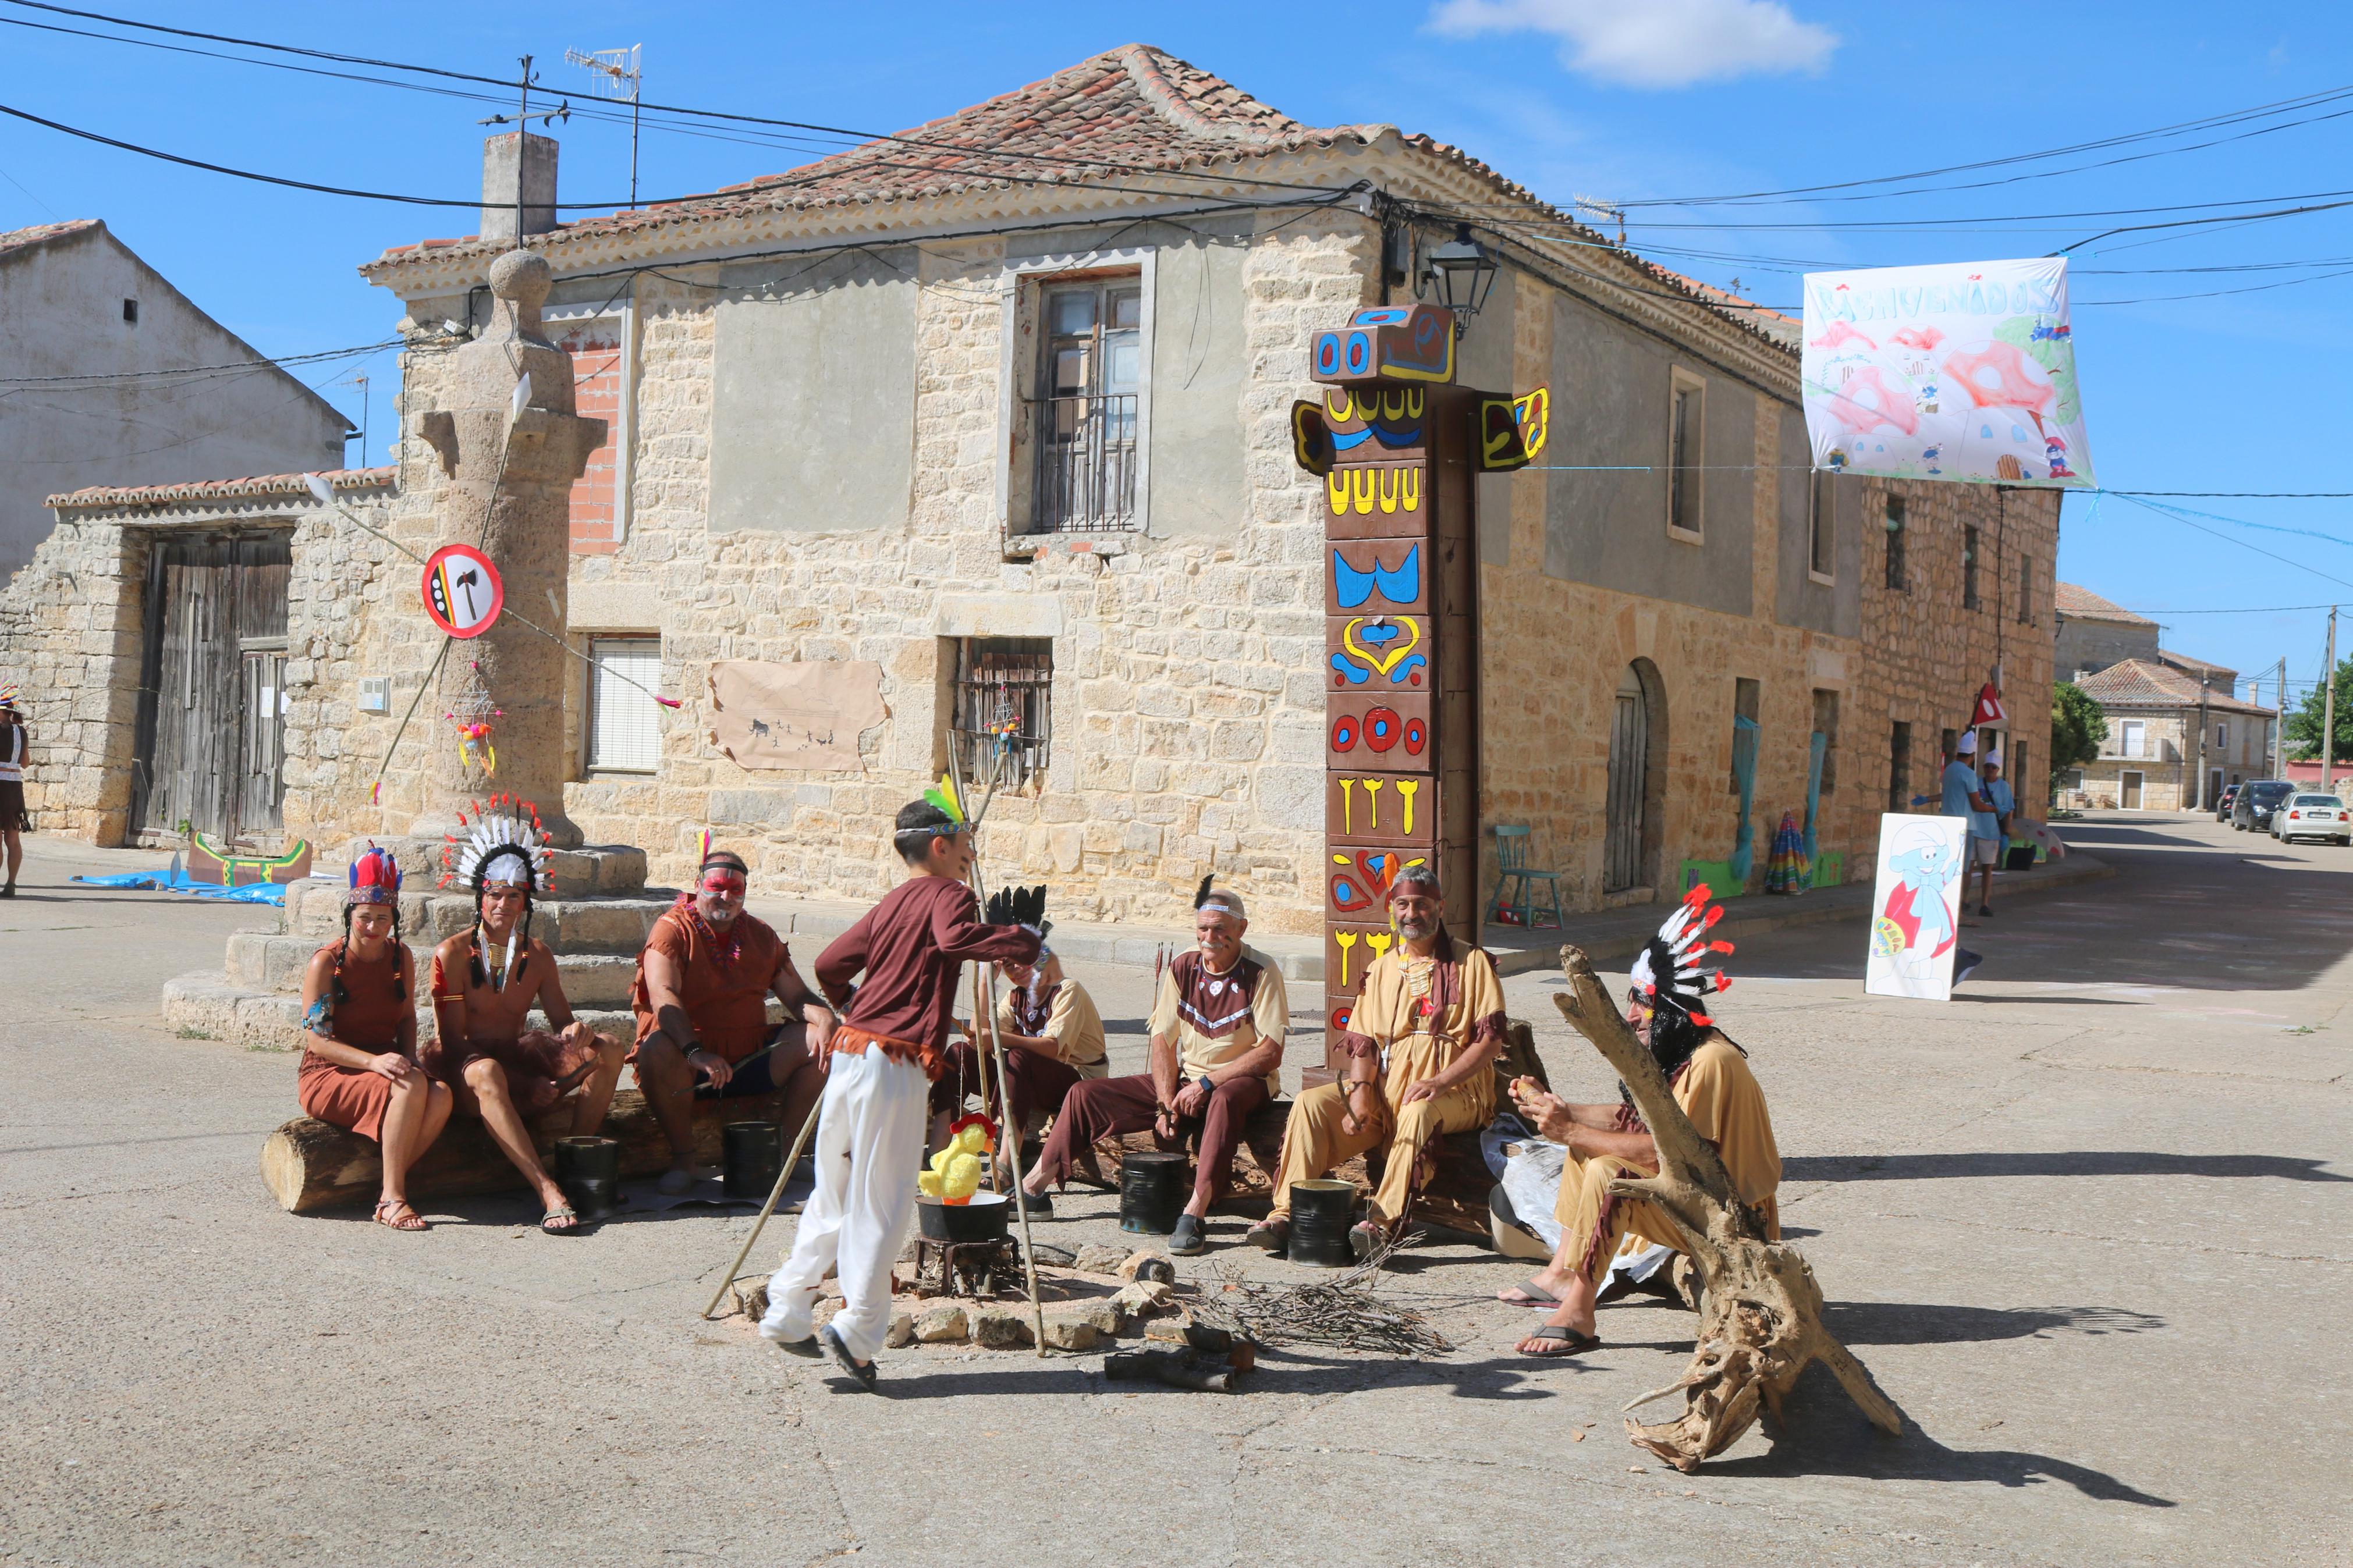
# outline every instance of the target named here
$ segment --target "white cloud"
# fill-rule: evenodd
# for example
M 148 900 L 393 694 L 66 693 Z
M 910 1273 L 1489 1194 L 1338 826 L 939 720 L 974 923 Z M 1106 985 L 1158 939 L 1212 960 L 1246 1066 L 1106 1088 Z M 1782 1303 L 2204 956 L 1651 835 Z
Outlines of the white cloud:
M 1572 70 L 1604 80 L 1641 88 L 1677 88 L 1753 74 L 1821 71 L 1840 41 L 1827 27 L 1799 20 L 1780 0 L 1441 0 L 1430 15 L 1433 30 L 1459 37 L 1533 30 L 1562 38 L 1562 60 Z

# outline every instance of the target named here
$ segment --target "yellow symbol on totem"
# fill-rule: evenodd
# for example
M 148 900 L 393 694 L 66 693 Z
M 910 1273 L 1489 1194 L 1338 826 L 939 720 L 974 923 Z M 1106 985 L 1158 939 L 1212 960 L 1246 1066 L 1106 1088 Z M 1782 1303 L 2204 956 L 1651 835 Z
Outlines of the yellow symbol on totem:
M 1343 647 L 1345 651 L 1380 676 L 1387 677 L 1417 648 L 1423 636 L 1418 619 L 1412 616 L 1390 617 L 1352 617 L 1343 630 Z M 1357 643 L 1355 636 L 1357 627 L 1369 620 L 1403 626 L 1408 635 L 1395 646 L 1377 655 L 1367 651 Z
M 1899 954 L 1905 950 L 1906 943 L 1902 928 L 1892 919 L 1882 915 L 1874 921 L 1873 943 L 1873 950 L 1879 956 L 1892 958 Z
M 1395 939 L 1392 933 L 1386 931 L 1379 931 L 1366 934 L 1364 938 L 1366 943 L 1374 952 L 1377 957 L 1386 952 L 1392 944 Z
M 1408 417 L 1419 419 L 1425 410 L 1425 394 L 1421 388 L 1381 389 L 1357 399 L 1345 386 L 1325 392 L 1325 408 L 1331 418 L 1336 421 L 1360 419 L 1369 424 L 1377 418 L 1394 421 Z
M 1343 793 L 1344 805 L 1344 835 L 1353 835 L 1353 793 L 1356 781 L 1344 776 L 1338 782 Z
M 1409 837 L 1413 830 L 1413 816 L 1416 795 L 1419 787 L 1419 782 L 1413 780 L 1400 780 L 1396 782 L 1395 786 L 1403 804 L 1402 833 Z
M 1549 414 L 1549 395 L 1547 387 L 1540 387 L 1514 400 L 1513 406 L 1520 426 L 1523 442 L 1531 462 L 1542 453 L 1548 437 Z
M 1367 795 L 1370 812 L 1369 831 L 1378 831 L 1377 794 L 1384 786 L 1384 781 L 1377 779 L 1365 779 L 1358 781 Z
M 1341 958 L 1339 984 L 1344 989 L 1348 984 L 1348 971 L 1350 957 L 1350 951 L 1358 940 L 1357 933 L 1348 931 L 1341 931 L 1335 933 L 1335 941 L 1341 952 Z
M 1326 477 L 1329 509 L 1335 516 L 1345 515 L 1352 510 L 1359 515 L 1370 515 L 1377 505 L 1383 512 L 1419 512 L 1421 486 L 1421 469 L 1417 464 L 1396 468 L 1334 468 Z

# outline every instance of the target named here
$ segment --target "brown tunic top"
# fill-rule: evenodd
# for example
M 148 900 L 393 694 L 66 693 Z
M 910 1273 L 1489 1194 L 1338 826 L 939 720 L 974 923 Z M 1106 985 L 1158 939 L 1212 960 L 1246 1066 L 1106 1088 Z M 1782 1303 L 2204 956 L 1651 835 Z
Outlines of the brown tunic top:
M 328 1037 L 364 1052 L 381 1053 L 396 1047 L 402 1020 L 413 1016 L 416 998 L 404 988 L 397 997 L 399 948 L 387 942 L 385 956 L 371 963 L 350 953 L 345 941 L 339 940 L 323 950 L 342 959 L 342 978 L 347 999 L 332 1003 Z M 302 1067 L 306 1068 L 315 1060 L 323 1066 L 334 1066 L 305 1047 Z
M 769 1029 L 766 1001 L 777 976 L 789 962 L 788 946 L 769 925 L 746 912 L 739 914 L 723 939 L 687 904 L 670 910 L 656 921 L 643 952 L 660 952 L 675 965 L 681 977 L 681 994 L 689 1018 L 704 1048 L 733 1066 L 765 1046 Z M 646 976 L 644 954 L 640 952 L 630 1002 L 637 1017 L 636 1044 L 641 1047 L 659 1028 Z
M 949 1030 L 961 964 L 965 959 L 1035 962 L 1040 944 L 1038 936 L 1018 927 L 985 925 L 976 921 L 976 902 L 970 887 L 942 877 L 914 876 L 906 880 L 824 950 L 816 965 L 817 982 L 847 1026 L 882 1038 L 917 1046 L 927 1061 L 939 1059 Z M 850 981 L 862 971 L 866 980 L 852 992 Z
M 1165 973 L 1159 994 L 1146 1025 L 1149 1035 L 1169 1037 L 1177 1047 L 1184 1077 L 1195 1079 L 1269 1040 L 1281 1044 L 1288 1028 L 1287 990 L 1280 972 L 1261 955 L 1245 946 L 1232 967 L 1221 973 L 1212 972 L 1198 950 L 1179 953 Z M 1280 1068 L 1263 1076 L 1269 1096 L 1280 1093 Z

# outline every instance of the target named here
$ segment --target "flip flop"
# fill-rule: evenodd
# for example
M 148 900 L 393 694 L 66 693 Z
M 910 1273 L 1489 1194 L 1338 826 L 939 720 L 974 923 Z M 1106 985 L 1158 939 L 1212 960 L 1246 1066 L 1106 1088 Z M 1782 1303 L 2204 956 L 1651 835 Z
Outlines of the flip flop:
M 1560 1348 L 1526 1351 L 1521 1352 L 1541 1359 L 1575 1355 L 1600 1348 L 1603 1342 L 1598 1335 L 1581 1334 L 1562 1326 L 1543 1324 L 1525 1337 L 1525 1341 L 1556 1344 Z
M 375 1206 L 375 1222 L 384 1227 L 404 1232 L 416 1232 L 428 1230 L 432 1227 L 406 1199 L 391 1202 L 381 1202 Z M 403 1224 L 396 1219 L 387 1219 L 385 1213 L 389 1209 L 407 1209 L 414 1224 Z
M 560 1237 L 575 1237 L 586 1235 L 590 1227 L 582 1225 L 575 1209 L 568 1205 L 559 1205 L 546 1211 L 538 1225 L 543 1234 Z M 574 1222 L 569 1227 L 551 1227 L 547 1222 L 558 1218 L 569 1218 Z
M 832 1326 L 828 1324 L 818 1331 L 818 1338 L 822 1347 L 841 1371 L 856 1382 L 862 1391 L 871 1393 L 876 1391 L 877 1369 L 872 1362 L 860 1365 Z
M 1515 1289 L 1517 1295 L 1497 1292 L 1497 1300 L 1508 1303 L 1549 1310 L 1561 1305 L 1558 1298 L 1544 1290 L 1533 1277 Z

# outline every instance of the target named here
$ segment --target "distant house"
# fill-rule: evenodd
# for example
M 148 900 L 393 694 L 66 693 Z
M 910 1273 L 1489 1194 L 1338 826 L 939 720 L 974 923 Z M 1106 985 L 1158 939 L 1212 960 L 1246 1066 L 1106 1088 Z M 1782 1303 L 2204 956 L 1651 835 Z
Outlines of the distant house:
M 94 219 L 81 219 L 0 232 L 0 584 L 26 563 L 56 523 L 47 497 L 90 487 L 143 486 L 342 467 L 348 421 L 326 401 L 202 310 Z
M 2076 683 L 2100 705 L 2109 730 L 2099 758 L 2066 772 L 2057 784 L 2063 804 L 2105 808 L 2167 810 L 2211 809 L 2225 785 L 2272 776 L 2270 762 L 2276 712 L 2232 695 L 2230 671 L 2180 656 L 2169 656 L 2165 662 L 2131 658 L 2079 677 Z M 2223 683 L 2218 688 L 2206 686 L 2182 665 L 2214 673 Z
M 2053 679 L 2077 681 L 2084 676 L 2131 658 L 2158 662 L 2160 628 L 2157 623 L 2121 607 L 2079 585 L 2062 582 L 2055 584 Z

